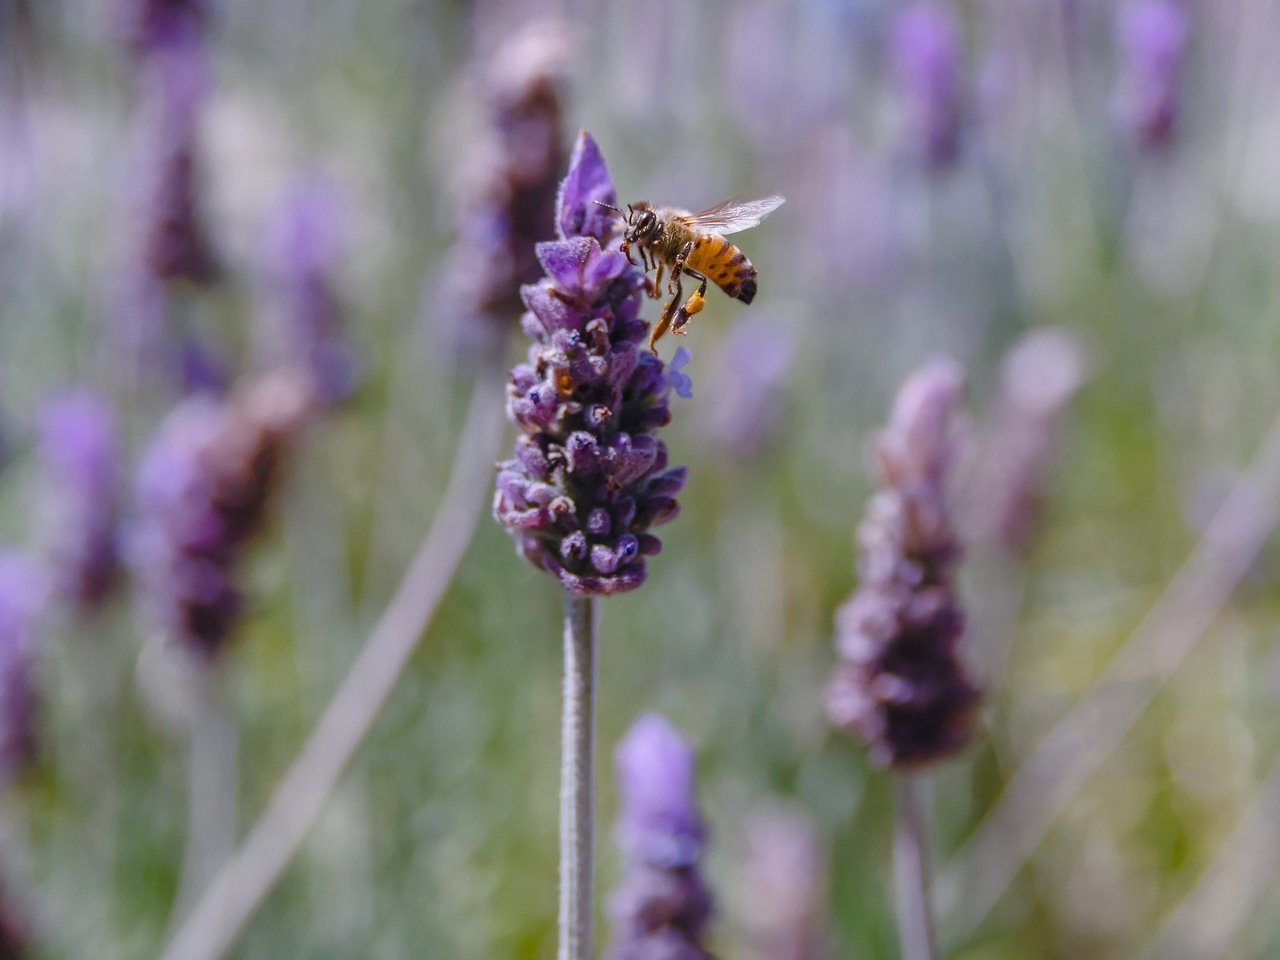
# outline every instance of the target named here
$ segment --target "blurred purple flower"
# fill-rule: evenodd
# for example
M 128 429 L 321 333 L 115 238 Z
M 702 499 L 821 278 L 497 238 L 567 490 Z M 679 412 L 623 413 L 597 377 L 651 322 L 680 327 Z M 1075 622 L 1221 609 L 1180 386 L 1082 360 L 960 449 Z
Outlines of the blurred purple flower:
M 778 806 L 757 811 L 749 818 L 744 830 L 748 847 L 745 861 L 739 870 L 741 902 L 739 907 L 746 930 L 751 957 L 757 960 L 824 960 L 826 938 L 826 869 L 812 822 L 802 810 Z
M 486 128 L 484 138 L 467 153 L 458 222 L 458 240 L 447 259 L 444 303 L 461 324 L 458 334 L 463 343 L 512 329 L 522 308 L 520 286 L 536 282 L 542 272 L 534 245 L 555 237 L 556 190 L 566 162 L 562 124 L 563 99 L 571 52 L 567 24 L 554 21 L 527 24 L 501 46 L 479 78 Z
M 526 362 L 513 368 L 508 386 L 508 415 L 522 430 L 513 459 L 499 464 L 493 513 L 517 540 L 518 551 L 536 566 L 556 576 L 566 589 L 579 595 L 609 594 L 638 588 L 646 577 L 646 557 L 658 553 L 662 544 L 648 529 L 673 519 L 679 511 L 675 497 L 685 481 L 685 468 L 667 469 L 667 449 L 653 434 L 670 420 L 668 397 L 671 389 L 661 359 L 639 348 L 648 326 L 639 316 L 646 280 L 619 251 L 601 247 L 615 224 L 590 201 L 615 202 L 612 184 L 594 141 L 585 133 L 579 138 L 559 200 L 560 224 L 597 232 L 572 234 L 536 247 L 547 277 L 522 291 L 528 309 L 520 322 L 533 341 Z
M 130 50 L 135 56 L 144 57 L 169 46 L 188 41 L 202 33 L 205 28 L 209 12 L 209 0 L 119 0 L 124 37 Z
M 42 413 L 39 430 L 39 444 L 45 477 L 42 489 L 49 557 L 54 573 L 54 586 L 59 594 L 86 610 L 104 599 L 116 579 L 119 563 L 117 529 L 119 505 L 119 455 L 115 417 L 104 399 L 90 391 L 79 391 L 51 400 Z
M 757 456 L 765 450 L 773 438 L 780 419 L 783 389 L 792 363 L 793 337 L 771 317 L 754 317 L 735 326 L 717 355 L 710 377 L 709 400 L 701 407 L 703 431 L 712 444 L 725 455 L 745 460 Z
M 264 523 L 286 459 L 312 405 L 309 379 L 283 370 L 237 388 L 225 401 L 201 394 L 187 398 L 163 421 L 140 466 L 137 487 L 138 518 L 130 553 L 145 599 L 164 629 L 193 652 L 211 661 L 223 650 L 242 609 L 243 597 L 235 582 L 236 568 L 245 547 Z
M 1017 556 L 1029 550 L 1040 528 L 1046 484 L 1050 478 L 1060 423 L 1067 407 L 1084 382 L 1085 367 L 1082 347 L 1073 334 L 1062 328 L 1045 328 L 1027 333 L 1008 351 L 1002 364 L 1000 382 L 990 416 L 981 459 L 972 488 L 972 513 L 976 519 L 975 536 Z
M 9 779 L 27 768 L 37 756 L 37 701 L 35 667 L 37 632 L 48 598 L 48 583 L 38 566 L 22 555 L 12 552 L 0 553 L 0 778 Z
M 336 275 L 344 254 L 343 219 L 340 199 L 334 187 L 321 179 L 298 180 L 284 196 L 270 232 L 269 260 L 282 306 L 283 324 L 279 360 L 298 363 L 313 376 L 315 396 L 324 404 L 334 404 L 351 394 L 357 382 L 356 363 L 342 330 L 343 309 L 335 288 Z
M 940 169 L 950 165 L 958 156 L 961 140 L 965 83 L 960 24 L 950 7 L 937 0 L 917 0 L 896 13 L 891 24 L 890 59 L 903 113 L 909 147 L 912 153 L 929 168 Z
M 684 373 L 684 369 L 691 360 L 691 353 L 686 347 L 679 347 L 667 367 L 666 376 L 669 385 L 681 398 L 692 399 L 693 395 L 693 388 L 692 379 L 688 374 Z
M 1172 0 L 1133 0 L 1121 8 L 1117 23 L 1118 75 L 1115 107 L 1118 118 L 1136 142 L 1143 148 L 1158 148 L 1167 144 L 1175 133 L 1179 110 L 1179 89 L 1189 34 L 1188 17 L 1181 4 Z
M 202 285 L 215 279 L 219 271 L 201 216 L 200 123 L 208 88 L 208 67 L 202 39 L 192 33 L 154 52 L 146 65 L 145 82 L 149 108 L 144 138 L 143 159 L 138 174 L 142 187 L 142 254 L 147 278 L 159 285 L 181 280 Z
M 702 945 L 712 910 L 712 901 L 698 867 L 707 838 L 694 795 L 695 758 L 692 749 L 664 718 L 650 713 L 637 720 L 617 748 L 616 763 L 622 808 L 616 835 L 624 863 L 622 880 L 609 905 L 613 936 L 605 960 L 705 960 L 710 956 Z
M 873 497 L 859 531 L 861 581 L 856 592 L 837 614 L 837 665 L 825 698 L 829 721 L 865 741 L 876 764 L 897 768 L 940 760 L 960 750 L 969 739 L 979 693 L 966 676 L 958 651 L 964 630 L 964 616 L 955 593 L 954 568 L 961 552 L 946 495 L 956 455 L 955 431 L 964 388 L 963 372 L 954 362 L 938 360 L 917 371 L 900 389 L 888 428 L 879 436 L 875 452 L 880 492 Z

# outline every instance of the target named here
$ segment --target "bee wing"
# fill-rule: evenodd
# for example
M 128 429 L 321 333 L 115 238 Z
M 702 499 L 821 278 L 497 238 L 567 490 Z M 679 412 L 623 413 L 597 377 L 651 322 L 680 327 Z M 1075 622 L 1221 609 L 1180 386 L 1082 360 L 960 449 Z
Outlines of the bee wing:
M 690 224 L 723 235 L 739 232 L 757 225 L 784 203 L 785 198 L 779 195 L 774 195 L 757 199 L 730 199 L 705 210 L 683 218 Z

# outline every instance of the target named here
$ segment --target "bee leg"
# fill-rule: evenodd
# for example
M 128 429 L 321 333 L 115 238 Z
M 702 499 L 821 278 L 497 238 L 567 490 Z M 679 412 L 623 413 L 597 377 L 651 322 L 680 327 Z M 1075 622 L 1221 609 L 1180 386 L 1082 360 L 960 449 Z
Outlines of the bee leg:
M 686 264 L 694 249 L 694 244 L 691 239 L 683 245 L 677 255 L 672 265 L 672 274 L 668 284 L 668 292 L 679 298 L 679 279 L 684 270 Z
M 694 292 L 676 313 L 672 323 L 672 332 L 682 336 L 685 332 L 683 328 L 691 318 L 702 310 L 705 305 L 705 296 L 708 280 L 701 275 L 686 271 L 686 275 L 693 277 L 701 281 L 698 290 Z
M 664 267 L 663 263 L 658 263 L 654 277 L 650 279 L 650 284 L 647 291 L 649 297 L 655 299 L 661 297 L 661 284 Z
M 668 331 L 671 327 L 673 318 L 677 315 L 677 306 L 680 301 L 682 293 L 682 285 L 678 276 L 673 281 L 676 287 L 675 295 L 666 305 L 658 322 L 654 327 L 650 337 L 649 345 L 652 352 L 657 353 L 656 344 Z

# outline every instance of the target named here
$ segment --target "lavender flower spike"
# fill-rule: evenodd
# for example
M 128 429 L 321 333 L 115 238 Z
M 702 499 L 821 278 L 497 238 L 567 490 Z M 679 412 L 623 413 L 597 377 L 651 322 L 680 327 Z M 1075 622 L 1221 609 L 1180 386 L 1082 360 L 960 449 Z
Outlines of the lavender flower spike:
M 556 190 L 566 160 L 562 124 L 564 91 L 572 53 L 568 25 L 559 21 L 533 21 L 514 33 L 499 49 L 479 80 L 487 128 L 476 148 L 468 155 L 459 214 L 458 241 L 448 259 L 445 301 L 461 323 L 457 334 L 462 342 L 509 330 L 522 307 L 520 287 L 538 281 L 541 271 L 534 245 L 555 235 Z
M 614 935 L 605 960 L 704 960 L 709 957 L 704 945 L 705 932 L 712 912 L 712 901 L 698 868 L 707 836 L 694 797 L 695 760 L 692 749 L 664 718 L 653 714 L 639 717 L 618 747 L 616 759 L 622 806 L 616 837 L 624 860 L 624 877 L 609 906 Z
M 356 361 L 342 331 L 343 309 L 336 290 L 336 275 L 344 253 L 342 206 L 336 188 L 320 178 L 296 181 L 284 196 L 271 231 L 270 260 L 281 311 L 279 360 L 297 363 L 311 374 L 316 399 L 325 404 L 334 404 L 351 394 L 357 383 Z
M 876 764 L 895 768 L 909 767 L 945 758 L 967 744 L 979 693 L 966 676 L 957 651 L 964 631 L 964 617 L 955 594 L 954 567 L 961 553 L 946 494 L 956 455 L 955 429 L 963 392 L 963 373 L 955 363 L 940 359 L 918 371 L 901 387 L 888 428 L 877 438 L 875 463 L 880 490 L 870 503 L 859 533 L 861 582 L 853 597 L 837 612 L 837 666 L 826 695 L 827 714 L 832 723 L 865 741 Z
M 200 35 L 205 28 L 209 12 L 209 0 L 119 0 L 125 37 L 131 53 L 139 57 L 145 57 L 161 49 Z
M 1013 556 L 1024 555 L 1033 545 L 1041 526 L 1046 488 L 1051 474 L 1060 426 L 1068 405 L 1085 381 L 1084 350 L 1075 335 L 1063 328 L 1041 328 L 1024 335 L 1007 353 L 1001 367 L 1000 384 L 991 415 L 974 493 L 973 513 L 978 517 L 976 536 Z
M 45 474 L 42 506 L 49 561 L 53 569 L 57 592 L 83 609 L 91 608 L 103 600 L 116 579 L 119 563 L 117 527 L 119 505 L 117 432 L 114 415 L 103 399 L 89 391 L 78 391 L 55 399 L 44 408 L 39 425 L 39 446 Z
M 1155 150 L 1168 144 L 1176 131 L 1180 99 L 1179 90 L 1189 32 L 1187 14 L 1181 5 L 1173 0 L 1135 0 L 1122 7 L 1118 22 L 1119 74 L 1115 107 L 1117 117 L 1140 147 Z
M 282 466 L 312 404 L 309 377 L 283 369 L 239 388 L 224 402 L 207 395 L 190 396 L 162 424 L 139 470 L 137 498 L 140 516 L 131 550 L 144 597 L 169 635 L 206 660 L 213 660 L 225 647 L 244 602 L 234 577 L 242 551 L 265 521 L 268 506 L 278 488 Z
M 950 165 L 959 153 L 964 100 L 963 73 L 959 24 L 952 10 L 939 0 L 919 0 L 896 13 L 891 26 L 890 58 L 900 97 L 909 149 L 926 166 L 937 170 Z
M 8 780 L 33 763 L 37 753 L 35 665 L 37 632 L 48 596 L 47 582 L 37 566 L 19 553 L 0 553 L 0 780 Z
M 677 516 L 676 498 L 685 480 L 685 468 L 669 469 L 666 446 L 653 435 L 670 420 L 668 398 L 673 386 L 660 359 L 639 348 L 648 326 L 639 316 L 645 283 L 643 275 L 607 243 L 616 219 L 594 202 L 615 203 L 614 188 L 594 140 L 581 134 L 560 192 L 557 215 L 563 238 L 536 247 L 547 278 L 522 290 L 527 308 L 521 324 L 533 341 L 526 362 L 513 368 L 508 386 L 508 414 L 523 431 L 512 459 L 499 465 L 493 513 L 515 538 L 519 552 L 536 566 L 556 576 L 566 589 L 577 596 L 605 595 L 638 588 L 646 577 L 646 558 L 660 551 L 660 541 L 648 530 Z

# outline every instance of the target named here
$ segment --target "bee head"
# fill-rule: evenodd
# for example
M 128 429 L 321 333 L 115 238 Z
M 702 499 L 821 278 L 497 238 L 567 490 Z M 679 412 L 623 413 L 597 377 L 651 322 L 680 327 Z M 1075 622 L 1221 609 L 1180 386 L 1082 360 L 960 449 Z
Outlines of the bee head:
M 628 226 L 625 236 L 626 241 L 630 244 L 645 241 L 660 232 L 661 225 L 659 220 L 647 201 L 641 201 L 628 205 L 628 215 L 626 219 Z

